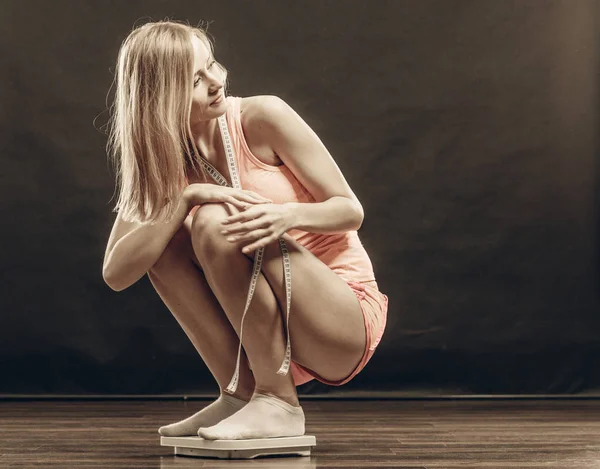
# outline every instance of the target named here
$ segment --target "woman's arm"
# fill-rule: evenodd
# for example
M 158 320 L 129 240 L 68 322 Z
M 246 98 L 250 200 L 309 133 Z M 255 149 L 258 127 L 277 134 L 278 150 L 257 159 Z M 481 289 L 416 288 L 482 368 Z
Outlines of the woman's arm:
M 292 228 L 314 233 L 328 234 L 341 233 L 358 230 L 362 224 L 363 218 L 362 212 L 357 210 L 356 206 L 353 201 L 341 196 L 334 196 L 325 201 L 316 203 L 307 203 L 289 202 L 282 204 L 288 207 L 291 212 Z
M 103 269 L 103 277 L 108 286 L 117 291 L 124 290 L 136 282 L 149 271 L 159 258 L 167 245 L 184 222 L 191 208 L 189 200 L 183 191 L 175 215 L 169 222 L 150 225 L 142 225 L 138 223 L 124 222 L 118 214 L 109 238 L 105 255 Z
M 311 194 L 317 203 L 286 203 L 292 212 L 292 218 L 295 228 L 316 233 L 335 233 L 356 230 L 361 226 L 364 216 L 362 205 L 348 184 L 332 156 L 317 135 L 303 119 L 281 98 L 271 95 L 256 97 L 249 101 L 244 113 L 245 131 L 258 143 L 269 147 L 291 171 L 298 180 Z

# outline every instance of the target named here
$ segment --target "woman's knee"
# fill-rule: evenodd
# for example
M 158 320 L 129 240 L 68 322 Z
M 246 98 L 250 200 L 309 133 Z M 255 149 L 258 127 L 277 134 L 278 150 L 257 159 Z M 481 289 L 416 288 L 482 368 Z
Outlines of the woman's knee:
M 229 252 L 234 252 L 236 246 L 232 243 L 226 240 L 226 236 L 220 232 L 225 228 L 221 221 L 238 212 L 237 208 L 224 204 L 205 204 L 198 209 L 194 215 L 191 227 L 191 241 L 193 246 L 198 254 L 198 259 L 200 263 L 209 263 L 213 261 L 215 257 L 219 257 Z
M 221 223 L 222 221 L 237 212 L 237 210 L 223 203 L 211 203 L 202 205 L 194 214 L 191 226 L 191 235 L 193 242 L 200 238 L 206 239 L 208 235 L 218 235 L 223 228 Z

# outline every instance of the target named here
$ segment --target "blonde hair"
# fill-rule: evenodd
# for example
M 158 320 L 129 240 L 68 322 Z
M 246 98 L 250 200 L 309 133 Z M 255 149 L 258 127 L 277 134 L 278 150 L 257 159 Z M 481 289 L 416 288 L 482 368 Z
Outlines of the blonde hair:
M 147 23 L 132 30 L 122 43 L 118 54 L 115 77 L 116 87 L 114 102 L 108 124 L 109 130 L 107 152 L 116 169 L 116 178 L 119 195 L 113 212 L 118 212 L 125 221 L 152 224 L 170 219 L 175 213 L 182 190 L 189 183 L 186 176 L 186 168 L 191 167 L 207 181 L 209 176 L 199 163 L 200 157 L 192 136 L 189 120 L 192 106 L 194 55 L 192 36 L 195 35 L 205 43 L 214 57 L 214 49 L 207 30 L 172 20 Z M 224 87 L 226 87 L 227 71 L 222 65 L 215 62 L 225 74 Z

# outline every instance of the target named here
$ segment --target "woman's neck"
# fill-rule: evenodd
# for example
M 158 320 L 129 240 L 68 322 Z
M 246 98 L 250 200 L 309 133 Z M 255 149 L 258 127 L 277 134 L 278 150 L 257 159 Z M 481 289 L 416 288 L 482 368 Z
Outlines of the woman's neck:
M 220 131 L 217 119 L 216 118 L 205 121 L 199 122 L 192 126 L 192 134 L 196 147 L 205 158 L 210 161 L 216 161 L 216 158 L 220 152 L 219 150 L 223 147 Z

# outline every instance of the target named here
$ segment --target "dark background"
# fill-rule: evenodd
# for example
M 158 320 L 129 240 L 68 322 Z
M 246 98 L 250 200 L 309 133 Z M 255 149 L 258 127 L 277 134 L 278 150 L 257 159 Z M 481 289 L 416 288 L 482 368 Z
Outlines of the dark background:
M 600 386 L 598 103 L 600 34 L 598 3 L 591 0 L 345 1 L 12 1 L 3 0 L 0 18 L 0 67 L 1 229 L 0 390 L 1 394 L 164 394 L 218 392 L 216 382 L 146 278 L 118 294 L 102 282 L 102 259 L 112 224 L 115 184 L 105 149 L 110 88 L 119 46 L 134 25 L 163 18 L 209 23 L 217 57 L 230 71 L 230 95 L 274 94 L 283 98 L 310 124 L 331 152 L 365 208 L 365 220 L 359 234 L 373 262 L 380 289 L 390 297 L 387 330 L 371 362 L 351 383 L 336 389 L 314 381 L 298 388 L 299 394 L 347 390 L 394 391 L 416 395 L 526 393 L 594 393 Z

